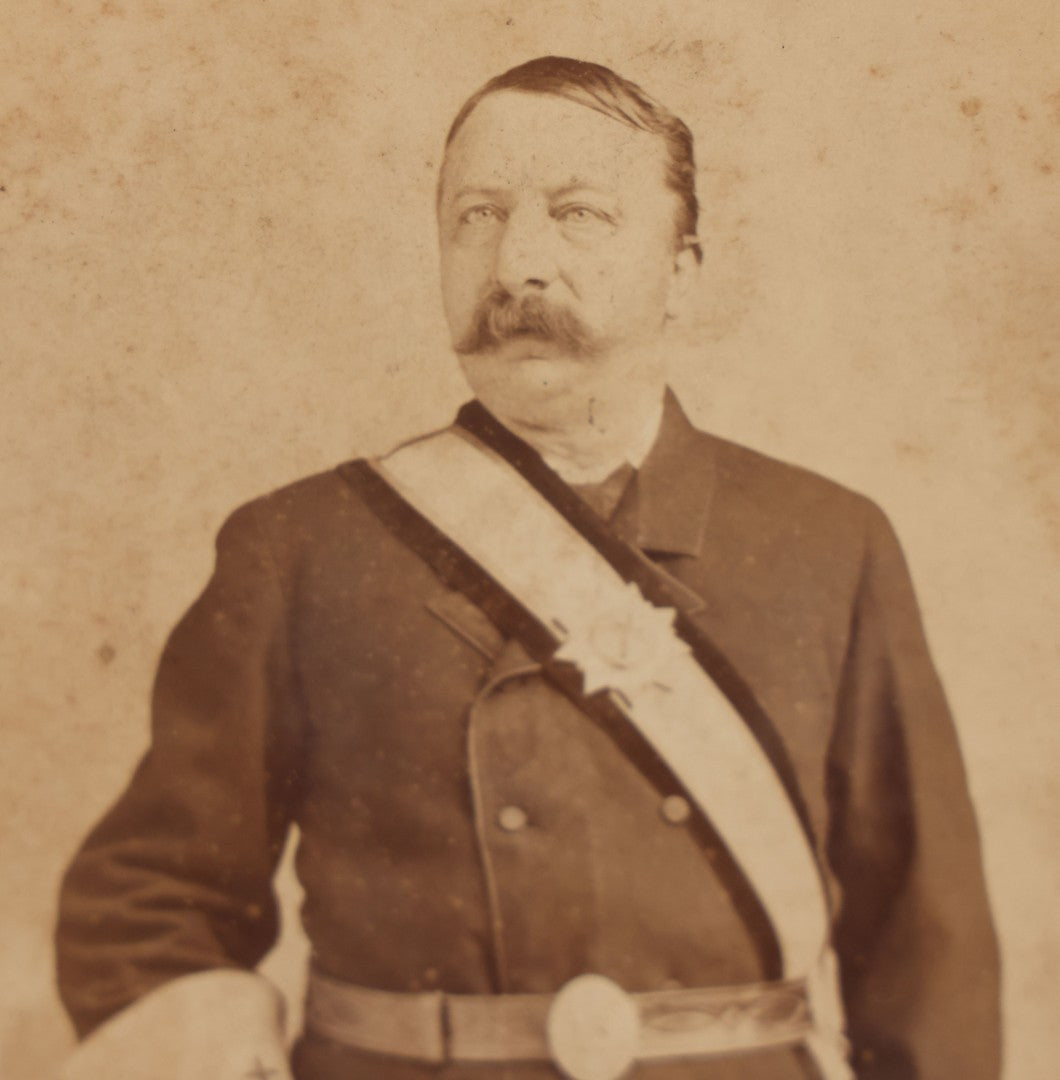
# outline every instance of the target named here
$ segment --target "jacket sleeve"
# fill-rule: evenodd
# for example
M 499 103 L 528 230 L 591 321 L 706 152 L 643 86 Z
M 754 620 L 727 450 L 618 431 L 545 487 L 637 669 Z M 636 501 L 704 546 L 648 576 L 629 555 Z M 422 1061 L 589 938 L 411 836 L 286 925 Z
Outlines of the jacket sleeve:
M 276 566 L 259 519 L 259 503 L 235 512 L 219 533 L 215 571 L 204 592 L 174 630 L 164 649 L 153 692 L 151 745 L 122 796 L 87 839 L 67 871 L 62 885 L 56 941 L 60 993 L 81 1038 L 126 1006 L 173 979 L 196 972 L 255 966 L 277 937 L 278 915 L 271 879 L 281 853 L 297 789 L 296 713 L 285 631 L 285 605 Z
M 843 889 L 836 934 L 855 1069 L 860 1080 L 995 1080 L 999 1075 L 999 958 L 985 888 L 978 833 L 954 726 L 928 651 L 910 579 L 898 542 L 882 512 L 870 507 L 860 581 L 838 703 L 836 734 L 830 751 L 829 794 L 833 810 L 828 854 Z

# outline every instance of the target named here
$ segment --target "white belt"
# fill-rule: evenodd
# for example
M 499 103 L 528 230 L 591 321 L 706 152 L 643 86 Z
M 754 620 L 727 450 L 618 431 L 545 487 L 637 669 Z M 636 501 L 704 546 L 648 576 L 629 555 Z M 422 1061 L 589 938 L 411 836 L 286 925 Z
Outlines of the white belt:
M 434 1064 L 453 1063 L 552 1062 L 569 1080 L 616 1080 L 635 1063 L 708 1057 L 744 1051 L 794 1046 L 804 1042 L 812 1026 L 805 981 L 797 980 L 700 989 L 673 989 L 629 994 L 601 975 L 580 975 L 555 994 L 446 994 L 441 992 L 397 993 L 356 986 L 311 972 L 304 1021 L 309 1031 L 360 1050 Z

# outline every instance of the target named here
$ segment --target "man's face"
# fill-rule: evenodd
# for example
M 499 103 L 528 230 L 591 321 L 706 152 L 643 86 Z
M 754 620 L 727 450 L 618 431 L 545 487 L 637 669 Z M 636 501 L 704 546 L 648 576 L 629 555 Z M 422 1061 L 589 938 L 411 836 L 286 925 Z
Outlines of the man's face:
M 695 261 L 689 250 L 677 255 L 675 236 L 677 198 L 665 183 L 665 146 L 662 139 L 571 101 L 549 95 L 504 91 L 489 95 L 476 106 L 449 147 L 442 172 L 438 209 L 443 299 L 453 341 L 474 390 L 487 399 L 490 390 L 538 394 L 544 389 L 558 393 L 587 372 L 605 365 L 618 376 L 661 363 L 659 335 L 678 291 L 677 282 Z

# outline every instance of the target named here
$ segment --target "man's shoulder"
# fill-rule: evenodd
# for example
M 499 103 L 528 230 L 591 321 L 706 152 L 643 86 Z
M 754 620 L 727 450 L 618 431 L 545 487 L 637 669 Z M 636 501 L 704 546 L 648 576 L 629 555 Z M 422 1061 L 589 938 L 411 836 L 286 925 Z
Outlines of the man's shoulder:
M 220 532 L 220 542 L 249 533 L 264 535 L 272 544 L 284 547 L 310 545 L 343 530 L 348 531 L 366 517 L 366 507 L 354 484 L 350 482 L 351 475 L 363 466 L 363 459 L 351 459 L 335 466 L 301 477 L 258 495 L 236 506 L 225 519 Z
M 795 502 L 817 503 L 822 502 L 855 508 L 862 507 L 867 500 L 865 496 L 841 483 L 808 467 L 776 457 L 747 445 L 700 430 L 697 435 L 711 445 L 718 464 L 719 474 L 729 483 L 749 493 L 762 494 L 789 499 Z
M 874 501 L 865 495 L 810 468 L 784 460 L 735 441 L 697 429 L 697 437 L 714 466 L 716 476 L 711 517 L 715 520 L 727 521 L 735 528 L 753 529 L 766 536 L 785 538 L 797 535 L 807 542 L 816 539 L 827 546 L 853 544 L 859 548 L 867 535 L 880 530 L 891 531 L 884 513 Z
M 838 481 L 808 467 L 775 456 L 750 446 L 696 427 L 694 432 L 705 456 L 713 460 L 720 481 L 733 493 L 742 493 L 749 498 L 765 498 L 779 507 L 827 505 L 841 511 L 860 513 L 873 504 L 866 496 Z
M 349 472 L 362 466 L 366 458 L 352 458 L 316 472 L 300 477 L 261 494 L 250 503 L 266 513 L 283 515 L 295 510 L 302 512 L 310 512 L 344 505 L 354 497 L 354 490 L 348 479 Z
M 369 501 L 366 497 L 366 476 L 371 474 L 370 462 L 375 459 L 374 454 L 348 458 L 329 467 L 293 480 L 261 494 L 236 508 L 230 517 L 256 517 L 280 528 L 296 527 L 300 524 L 361 516 L 370 511 Z M 444 427 L 405 437 L 381 455 L 408 444 L 422 440 L 448 428 Z
M 751 513 L 764 525 L 802 519 L 833 521 L 860 520 L 879 511 L 870 500 L 848 487 L 809 468 L 779 458 L 698 426 L 685 412 L 676 394 L 668 391 L 664 423 L 656 448 L 646 463 L 652 482 L 679 495 L 705 497 L 710 504 L 710 515 Z

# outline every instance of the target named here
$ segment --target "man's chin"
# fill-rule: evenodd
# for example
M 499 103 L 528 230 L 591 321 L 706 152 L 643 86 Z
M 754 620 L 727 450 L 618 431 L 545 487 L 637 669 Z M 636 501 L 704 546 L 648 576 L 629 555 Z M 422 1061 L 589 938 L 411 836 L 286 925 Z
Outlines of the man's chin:
M 584 357 L 572 356 L 555 349 L 524 342 L 519 348 L 460 355 L 459 360 L 466 378 L 475 394 L 487 406 L 508 414 L 528 409 L 533 413 L 535 404 L 539 405 L 562 397 L 581 383 L 586 375 Z

